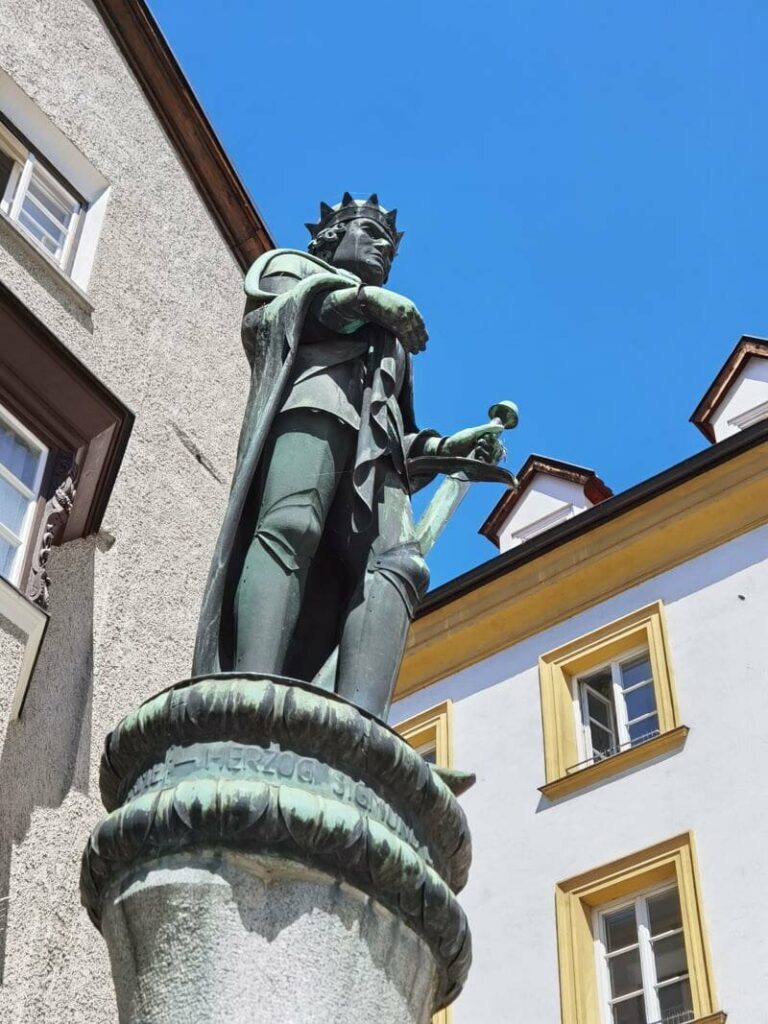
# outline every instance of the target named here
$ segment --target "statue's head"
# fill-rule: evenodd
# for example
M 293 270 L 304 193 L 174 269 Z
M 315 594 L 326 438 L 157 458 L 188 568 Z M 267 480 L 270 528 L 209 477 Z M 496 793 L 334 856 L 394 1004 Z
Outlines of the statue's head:
M 312 236 L 308 248 L 309 252 L 337 267 L 353 272 L 367 284 L 380 285 L 386 281 L 403 234 L 396 229 L 396 210 L 386 211 L 379 203 L 377 195 L 373 193 L 367 200 L 356 200 L 346 191 L 340 203 L 333 207 L 321 202 L 319 223 L 306 225 Z

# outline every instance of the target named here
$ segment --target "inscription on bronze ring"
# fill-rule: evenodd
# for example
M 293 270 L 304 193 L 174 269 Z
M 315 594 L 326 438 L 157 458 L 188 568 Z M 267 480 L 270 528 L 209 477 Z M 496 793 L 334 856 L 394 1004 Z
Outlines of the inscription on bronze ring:
M 137 778 L 126 797 L 129 801 L 145 792 L 169 788 L 187 779 L 246 775 L 264 782 L 316 790 L 318 794 L 352 805 L 368 816 L 382 823 L 431 863 L 428 852 L 413 831 L 389 804 L 365 784 L 311 757 L 297 755 L 292 751 L 226 742 L 210 744 L 196 744 L 184 747 L 173 746 L 168 749 L 165 760 L 156 764 Z

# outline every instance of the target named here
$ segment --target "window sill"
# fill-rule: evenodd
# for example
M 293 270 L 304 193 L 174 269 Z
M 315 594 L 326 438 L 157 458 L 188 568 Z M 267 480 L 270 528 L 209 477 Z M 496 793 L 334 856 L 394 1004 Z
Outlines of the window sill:
M 719 1011 L 702 1017 L 698 1017 L 690 1024 L 726 1024 L 727 1016 L 725 1012 Z
M 89 297 L 55 261 L 29 239 L 23 230 L 0 209 L 0 223 L 2 230 L 10 234 L 14 240 L 19 240 L 28 254 L 37 261 L 47 271 L 55 275 L 56 283 L 63 285 L 83 310 L 89 315 L 93 313 L 94 307 Z
M 49 618 L 48 614 L 22 594 L 19 590 L 5 579 L 0 576 L 0 615 L 18 629 L 26 638 L 24 652 L 22 657 L 10 712 L 11 720 L 19 718 L 48 624 Z
M 620 752 L 606 759 L 587 766 L 539 787 L 539 791 L 549 800 L 556 800 L 592 785 L 603 781 L 662 755 L 674 752 L 682 748 L 685 743 L 689 730 L 687 726 L 679 726 L 636 746 Z M 706 1017 L 695 1024 L 716 1024 L 718 1017 Z

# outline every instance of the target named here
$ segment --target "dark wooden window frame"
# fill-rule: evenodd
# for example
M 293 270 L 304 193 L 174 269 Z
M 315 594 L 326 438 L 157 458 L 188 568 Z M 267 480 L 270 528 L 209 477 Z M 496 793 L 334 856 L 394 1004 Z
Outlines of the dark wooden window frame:
M 49 448 L 50 454 L 18 589 L 44 608 L 47 603 L 47 575 L 45 567 L 50 546 L 98 532 L 134 422 L 134 414 L 55 337 L 4 285 L 0 284 L 0 402 Z

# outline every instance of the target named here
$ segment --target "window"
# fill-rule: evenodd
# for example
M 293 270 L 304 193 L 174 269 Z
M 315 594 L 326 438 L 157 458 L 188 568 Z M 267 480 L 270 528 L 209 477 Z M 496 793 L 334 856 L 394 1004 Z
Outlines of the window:
M 14 584 L 19 583 L 25 552 L 33 522 L 36 503 L 40 492 L 48 449 L 0 405 L 0 575 Z
M 35 152 L 13 134 L 6 125 L 0 123 L 0 210 L 12 221 L 63 270 L 69 271 L 72 265 L 78 228 L 84 204 L 71 187 L 55 174 L 39 153 Z
M 646 649 L 626 658 L 612 661 L 596 670 L 576 678 L 576 687 L 579 709 L 579 720 L 583 730 L 585 762 L 592 763 L 659 735 L 658 720 L 650 656 Z
M 453 764 L 452 748 L 453 708 L 451 701 L 445 701 L 394 726 L 396 732 L 424 757 L 429 763 L 442 768 L 451 768 Z
M 394 726 L 396 732 L 424 757 L 429 763 L 442 768 L 451 768 L 453 764 L 452 735 L 453 727 L 453 706 L 450 700 L 437 705 Z M 451 1008 L 447 1007 L 433 1016 L 431 1024 L 451 1024 L 452 1017 Z
M 693 837 L 687 833 L 563 882 L 556 887 L 557 940 L 561 994 L 562 1024 L 635 1024 L 724 1024 L 725 1016 L 718 1008 L 702 908 Z
M 694 1019 L 679 897 L 676 885 L 638 896 L 630 901 L 600 912 L 596 911 L 596 949 L 603 1001 L 605 1024 L 686 1024 Z
M 689 729 L 680 724 L 661 605 L 658 601 L 539 657 L 539 670 L 546 782 L 539 790 L 550 799 L 556 799 L 683 746 Z
M 19 87 L 7 73 L 0 68 L 0 230 L 13 242 L 20 238 L 48 264 L 60 272 L 61 279 L 80 292 L 80 300 L 89 301 L 85 295 L 93 267 L 98 239 L 105 218 L 110 190 L 108 181 L 90 162 L 84 154 Z
M 134 415 L 0 282 L 0 615 L 14 624 L 27 639 L 11 706 L 11 718 L 19 717 L 47 626 L 48 560 L 52 546 L 97 532 L 131 431 Z

